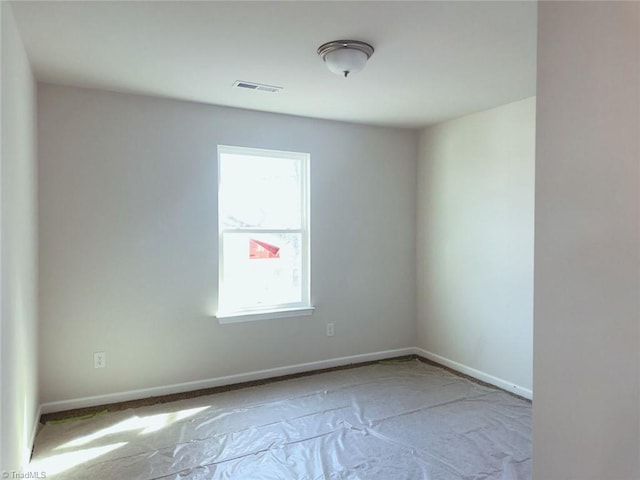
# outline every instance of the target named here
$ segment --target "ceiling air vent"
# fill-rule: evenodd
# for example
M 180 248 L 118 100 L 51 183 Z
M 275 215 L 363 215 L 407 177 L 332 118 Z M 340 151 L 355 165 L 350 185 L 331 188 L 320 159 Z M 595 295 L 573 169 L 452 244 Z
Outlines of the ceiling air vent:
M 234 88 L 238 88 L 251 90 L 264 92 L 271 93 L 276 93 L 283 89 L 283 87 L 272 86 L 250 82 L 240 81 L 236 81 L 233 85 Z

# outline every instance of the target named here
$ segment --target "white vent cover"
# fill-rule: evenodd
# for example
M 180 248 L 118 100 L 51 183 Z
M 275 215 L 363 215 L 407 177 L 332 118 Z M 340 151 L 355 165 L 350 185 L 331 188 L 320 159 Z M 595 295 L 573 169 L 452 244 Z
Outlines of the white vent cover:
M 283 89 L 283 87 L 273 86 L 243 81 L 236 81 L 233 85 L 234 88 L 238 88 L 251 90 L 264 92 L 271 93 L 276 93 Z

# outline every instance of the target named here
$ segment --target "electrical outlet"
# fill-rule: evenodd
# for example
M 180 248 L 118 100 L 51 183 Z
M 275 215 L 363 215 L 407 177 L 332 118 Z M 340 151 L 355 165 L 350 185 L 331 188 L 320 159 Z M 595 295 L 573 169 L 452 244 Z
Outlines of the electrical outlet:
M 106 366 L 106 356 L 105 352 L 94 352 L 94 368 L 105 368 Z
M 334 336 L 335 332 L 334 331 L 334 323 L 327 323 L 326 326 L 326 335 L 330 337 L 333 336 Z

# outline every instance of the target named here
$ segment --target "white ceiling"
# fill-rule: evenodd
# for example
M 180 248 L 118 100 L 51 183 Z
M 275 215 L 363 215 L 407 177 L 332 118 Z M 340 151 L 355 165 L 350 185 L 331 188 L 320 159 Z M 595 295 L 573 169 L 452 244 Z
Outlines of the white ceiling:
M 120 2 L 19 2 L 13 2 L 14 13 L 37 79 L 48 82 L 160 96 L 242 108 L 372 124 L 419 127 L 535 95 L 537 6 L 535 2 L 337 2 L 280 2 L 266 1 L 188 2 L 184 1 Z M 329 72 L 315 51 L 324 42 L 344 38 L 364 40 L 376 49 L 365 70 L 346 79 Z M 280 93 L 271 94 L 231 88 L 236 79 L 285 87 Z

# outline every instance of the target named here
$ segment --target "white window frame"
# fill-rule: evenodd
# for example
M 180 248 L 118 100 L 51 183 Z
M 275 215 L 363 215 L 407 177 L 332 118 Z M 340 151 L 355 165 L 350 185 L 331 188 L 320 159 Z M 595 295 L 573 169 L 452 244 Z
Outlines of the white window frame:
M 310 154 L 306 153 L 224 145 L 218 145 L 218 262 L 218 311 L 216 315 L 220 323 L 233 323 L 266 319 L 309 315 L 313 313 L 314 308 L 311 303 L 310 228 L 310 211 L 309 172 Z M 302 238 L 302 269 L 301 274 L 303 283 L 301 287 L 302 300 L 298 302 L 245 308 L 240 310 L 231 310 L 225 309 L 223 294 L 224 290 L 224 245 L 223 238 L 226 233 L 300 233 Z M 221 180 L 221 157 L 226 154 L 252 156 L 267 158 L 300 160 L 301 164 L 301 229 L 244 228 L 229 228 L 222 225 L 220 214 L 222 210 L 222 202 L 220 186 Z

